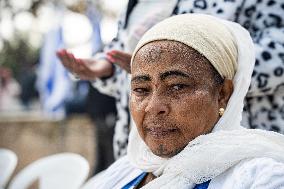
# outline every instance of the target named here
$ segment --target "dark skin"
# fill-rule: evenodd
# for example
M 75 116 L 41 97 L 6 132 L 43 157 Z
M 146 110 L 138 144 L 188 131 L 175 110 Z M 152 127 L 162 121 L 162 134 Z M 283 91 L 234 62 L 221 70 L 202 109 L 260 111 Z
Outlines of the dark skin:
M 146 144 L 155 155 L 165 158 L 172 157 L 184 149 L 188 143 L 200 135 L 210 133 L 220 117 L 218 112 L 220 108 L 225 108 L 233 90 L 233 85 L 232 81 L 226 79 L 220 84 L 216 82 L 215 77 L 212 71 L 212 66 L 206 58 L 193 49 L 181 43 L 172 41 L 154 41 L 143 46 L 135 55 L 133 64 L 131 68 L 132 77 L 131 84 L 130 110 L 139 134 Z M 139 185 L 137 188 L 140 188 L 155 178 L 153 174 L 149 173 Z

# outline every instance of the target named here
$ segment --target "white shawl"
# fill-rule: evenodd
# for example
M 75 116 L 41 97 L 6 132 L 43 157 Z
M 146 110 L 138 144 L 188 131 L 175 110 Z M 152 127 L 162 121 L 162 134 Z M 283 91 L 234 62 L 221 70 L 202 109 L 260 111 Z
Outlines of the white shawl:
M 211 16 L 199 14 L 193 15 L 181 15 L 169 18 L 155 26 L 145 34 L 134 51 L 133 57 L 141 47 L 149 42 L 157 40 L 168 39 L 168 32 L 174 32 L 177 38 L 171 38 L 170 40 L 180 41 L 186 44 L 184 40 L 193 40 L 184 38 L 186 39 L 179 40 L 179 28 L 165 29 L 168 24 L 177 25 L 179 19 L 183 19 L 183 29 L 187 27 L 186 19 L 193 16 L 208 19 L 217 22 L 228 30 L 233 36 L 233 42 L 228 41 L 228 43 L 233 43 L 237 49 L 237 64 L 225 65 L 228 61 L 224 61 L 221 65 L 213 65 L 221 75 L 228 78 L 233 73 L 234 90 L 224 114 L 215 126 L 212 133 L 200 136 L 196 138 L 187 145 L 183 151 L 169 159 L 161 158 L 153 154 L 140 137 L 135 126 L 130 132 L 128 150 L 128 158 L 133 166 L 147 172 L 152 172 L 158 177 L 142 188 L 177 188 L 184 189 L 192 188 L 197 184 L 207 181 L 214 178 L 224 172 L 244 159 L 262 157 L 268 157 L 284 163 L 284 138 L 282 135 L 272 132 L 257 130 L 244 129 L 240 124 L 243 105 L 243 101 L 249 87 L 255 60 L 253 43 L 248 32 L 243 28 L 239 24 L 219 19 Z M 198 30 L 199 25 L 208 24 L 204 22 L 199 22 L 194 29 L 190 23 L 188 30 Z M 154 30 L 159 30 L 160 35 L 151 38 L 151 33 L 158 33 Z M 213 64 L 211 60 L 203 53 L 202 48 L 197 50 Z M 207 31 L 212 32 L 212 28 Z M 222 40 L 222 35 L 218 37 Z M 219 64 L 216 60 L 214 64 Z M 165 26 L 162 24 L 168 22 Z M 218 27 L 213 29 L 218 30 Z

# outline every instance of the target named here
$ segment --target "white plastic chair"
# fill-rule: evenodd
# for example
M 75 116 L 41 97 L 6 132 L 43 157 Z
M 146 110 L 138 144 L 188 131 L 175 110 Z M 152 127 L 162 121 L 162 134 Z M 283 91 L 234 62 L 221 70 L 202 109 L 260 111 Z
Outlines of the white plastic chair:
M 104 171 L 101 171 L 101 172 L 97 174 L 88 180 L 80 189 L 95 189 L 96 187 L 96 180 L 97 182 L 100 178 L 101 177 L 105 175 L 103 175 Z
M 14 152 L 7 149 L 0 148 L 0 188 L 5 188 L 5 187 L 11 176 L 17 164 L 17 157 L 15 153 Z
M 58 154 L 46 157 L 38 160 L 29 165 L 16 175 L 14 179 L 11 182 L 9 189 L 25 189 L 29 187 L 34 181 L 39 180 L 39 189 L 78 189 L 83 183 L 86 179 L 88 175 L 89 171 L 89 165 L 86 159 L 78 154 L 68 153 L 61 153 L 63 154 Z

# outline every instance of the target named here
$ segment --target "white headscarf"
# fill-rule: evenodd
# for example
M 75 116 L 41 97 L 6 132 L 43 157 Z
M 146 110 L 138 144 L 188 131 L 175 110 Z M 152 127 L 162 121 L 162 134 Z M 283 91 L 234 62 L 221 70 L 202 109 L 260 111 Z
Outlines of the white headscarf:
M 265 157 L 269 157 L 284 162 L 284 137 L 278 133 L 259 130 L 252 130 L 243 128 L 240 124 L 243 105 L 243 101 L 249 87 L 255 60 L 254 51 L 254 45 L 248 32 L 238 24 L 213 17 L 208 15 L 198 14 L 186 14 L 172 17 L 163 21 L 155 26 L 146 33 L 138 44 L 134 52 L 133 58 L 139 49 L 149 42 L 160 40 L 171 40 L 181 42 L 195 49 L 207 58 L 220 74 L 225 78 L 233 79 L 234 89 L 224 114 L 215 126 L 212 133 L 206 135 L 202 135 L 196 138 L 187 145 L 183 151 L 171 158 L 165 159 L 154 155 L 146 145 L 139 135 L 135 126 L 130 132 L 128 150 L 128 158 L 135 167 L 147 172 L 151 172 L 158 177 L 142 188 L 192 188 L 197 184 L 205 182 L 219 175 L 242 160 L 250 158 Z

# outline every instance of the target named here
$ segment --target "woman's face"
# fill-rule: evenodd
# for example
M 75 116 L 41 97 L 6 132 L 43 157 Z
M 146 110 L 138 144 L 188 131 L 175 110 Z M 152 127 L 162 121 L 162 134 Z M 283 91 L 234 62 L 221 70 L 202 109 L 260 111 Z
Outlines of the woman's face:
M 191 48 L 181 43 L 172 41 L 156 41 L 143 46 L 136 54 L 131 70 L 132 75 L 131 84 L 130 109 L 138 130 L 139 134 L 153 153 L 161 157 L 172 157 L 178 153 L 192 140 L 198 136 L 204 134 L 209 133 L 219 118 L 218 111 L 220 107 L 220 86 L 215 85 L 213 77 L 212 68 L 208 60 Z

